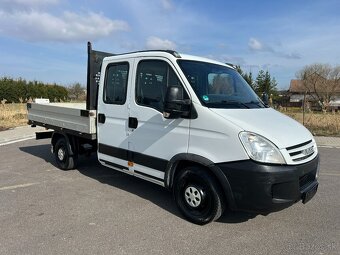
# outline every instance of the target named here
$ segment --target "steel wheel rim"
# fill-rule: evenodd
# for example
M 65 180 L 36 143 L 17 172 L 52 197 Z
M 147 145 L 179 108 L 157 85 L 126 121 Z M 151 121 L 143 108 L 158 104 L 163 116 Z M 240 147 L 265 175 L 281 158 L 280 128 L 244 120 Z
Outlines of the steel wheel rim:
M 185 196 L 185 200 L 189 206 L 194 207 L 192 208 L 196 208 L 198 207 L 202 204 L 202 200 L 203 196 L 202 195 L 202 191 L 193 186 L 189 186 L 185 189 L 184 196 Z
M 57 153 L 58 157 L 59 160 L 62 161 L 64 160 L 65 156 L 65 150 L 63 148 L 59 148 Z

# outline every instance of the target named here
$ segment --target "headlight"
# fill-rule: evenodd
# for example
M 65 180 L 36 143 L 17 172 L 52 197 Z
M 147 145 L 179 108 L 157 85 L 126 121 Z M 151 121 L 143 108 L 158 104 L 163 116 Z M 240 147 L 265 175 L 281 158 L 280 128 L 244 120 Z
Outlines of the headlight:
M 281 153 L 275 145 L 271 142 L 265 138 L 257 134 L 249 132 L 241 132 L 239 135 L 241 141 L 247 153 L 250 158 L 256 161 L 267 163 L 284 164 L 286 163 Z

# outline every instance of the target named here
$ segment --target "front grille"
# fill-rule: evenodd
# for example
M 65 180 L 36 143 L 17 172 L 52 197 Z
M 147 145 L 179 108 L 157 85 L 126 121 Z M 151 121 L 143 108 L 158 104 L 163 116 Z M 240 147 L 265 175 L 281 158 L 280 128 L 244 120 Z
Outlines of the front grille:
M 315 150 L 315 149 L 311 139 L 309 141 L 296 145 L 288 147 L 286 149 L 290 156 L 293 162 L 297 162 L 302 161 L 308 158 L 313 156 L 316 151 Z
M 315 181 L 315 176 L 314 172 L 310 172 L 310 173 L 304 175 L 299 178 L 300 191 L 304 190 L 307 187 L 312 183 Z

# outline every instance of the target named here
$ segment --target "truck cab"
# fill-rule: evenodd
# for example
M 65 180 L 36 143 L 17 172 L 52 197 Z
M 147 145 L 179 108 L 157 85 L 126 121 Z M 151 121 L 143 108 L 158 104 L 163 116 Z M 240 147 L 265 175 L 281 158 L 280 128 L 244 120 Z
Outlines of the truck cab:
M 184 217 L 197 224 L 205 224 L 219 218 L 225 209 L 249 211 L 265 214 L 283 209 L 299 201 L 306 203 L 314 196 L 318 187 L 319 158 L 316 143 L 311 133 L 299 123 L 264 104 L 256 94 L 232 66 L 212 60 L 195 56 L 180 54 L 174 51 L 158 50 L 114 55 L 101 52 L 89 56 L 89 63 L 95 62 L 97 70 L 89 65 L 88 73 L 89 84 L 97 84 L 88 89 L 87 110 L 95 110 L 96 120 L 96 134 L 89 143 L 97 153 L 99 162 L 105 166 L 163 186 L 172 191 L 177 205 Z M 74 160 L 75 142 L 64 146 L 64 153 L 71 153 L 69 158 Z M 58 162 L 58 155 L 57 139 L 52 137 L 52 145 Z M 70 164 L 63 168 L 72 168 L 75 164 Z M 60 131 L 56 137 L 64 138 Z M 68 140 L 75 135 L 67 134 Z M 85 138 L 76 140 L 85 143 Z
M 209 221 L 219 217 L 224 207 L 259 212 L 268 212 L 281 209 L 300 200 L 309 189 L 316 190 L 317 186 L 318 153 L 314 138 L 306 128 L 290 118 L 265 105 L 232 66 L 210 60 L 169 51 L 148 51 L 107 57 L 103 60 L 98 97 L 98 158 L 102 164 L 172 189 L 177 203 L 186 217 L 198 223 Z

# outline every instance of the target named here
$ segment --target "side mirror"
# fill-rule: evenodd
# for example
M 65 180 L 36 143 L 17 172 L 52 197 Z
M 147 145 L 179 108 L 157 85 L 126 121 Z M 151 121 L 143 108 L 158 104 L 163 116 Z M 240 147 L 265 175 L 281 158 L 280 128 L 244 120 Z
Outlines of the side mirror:
M 269 104 L 268 94 L 264 92 L 262 94 L 262 98 L 261 98 L 263 102 L 265 105 L 266 106 L 270 105 Z
M 164 110 L 163 114 L 164 118 L 170 119 L 174 119 L 179 118 L 182 116 L 189 116 L 190 112 L 191 100 L 189 99 L 184 99 L 184 95 L 183 88 L 179 86 L 169 86 L 166 93 L 165 97 L 164 106 Z

